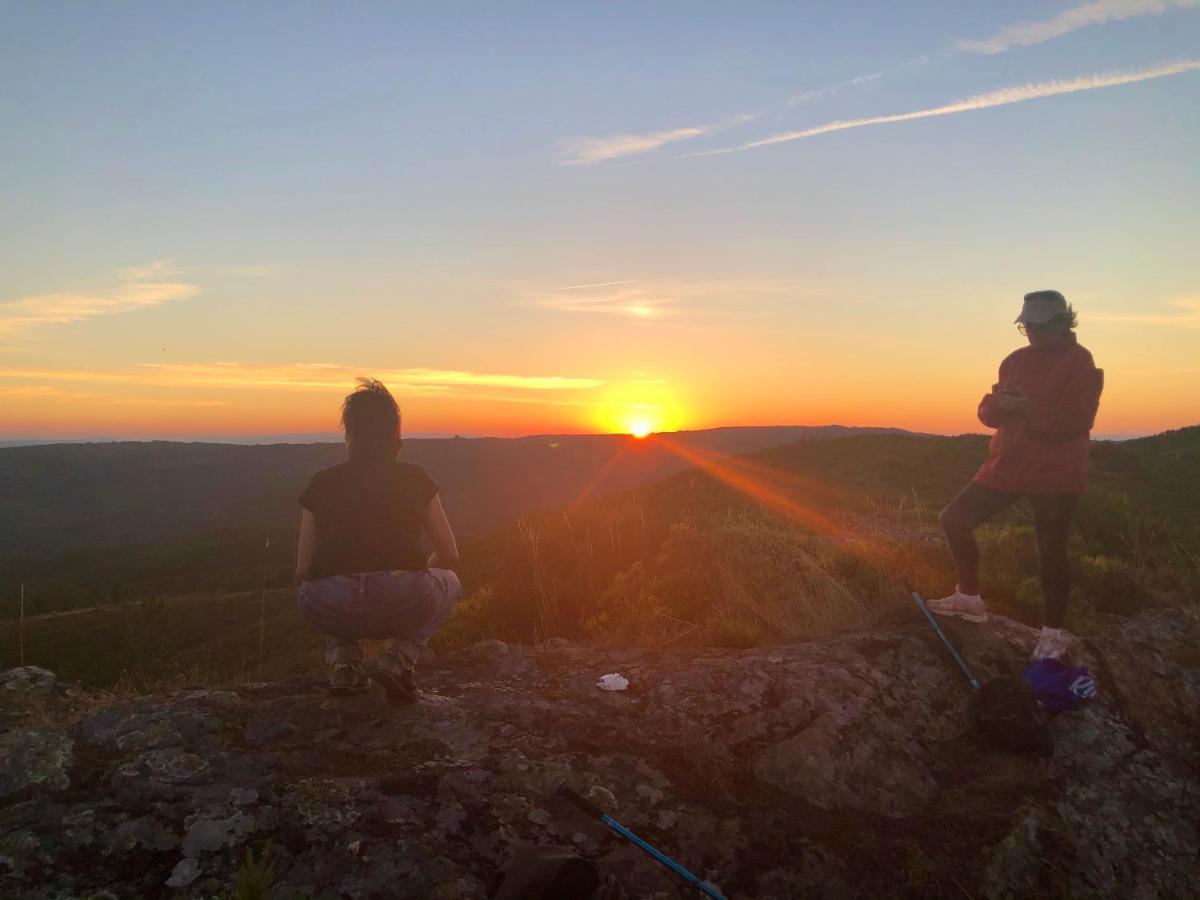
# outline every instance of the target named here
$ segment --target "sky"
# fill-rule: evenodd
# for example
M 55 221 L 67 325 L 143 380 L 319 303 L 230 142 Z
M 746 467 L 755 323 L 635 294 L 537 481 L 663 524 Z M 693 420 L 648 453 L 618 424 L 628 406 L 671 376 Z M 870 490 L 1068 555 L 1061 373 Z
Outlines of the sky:
M 409 434 L 507 435 L 782 424 L 889 425 L 942 433 L 984 430 L 974 413 L 1003 356 L 1024 343 L 1012 323 L 1027 290 L 1060 289 L 1080 313 L 1079 338 L 1107 374 L 1096 434 L 1141 435 L 1200 422 L 1200 0 L 1094 0 L 1090 2 L 670 2 L 356 3 L 0 2 L 0 438 L 194 438 L 336 431 L 341 399 L 361 375 L 379 377 L 395 391 Z

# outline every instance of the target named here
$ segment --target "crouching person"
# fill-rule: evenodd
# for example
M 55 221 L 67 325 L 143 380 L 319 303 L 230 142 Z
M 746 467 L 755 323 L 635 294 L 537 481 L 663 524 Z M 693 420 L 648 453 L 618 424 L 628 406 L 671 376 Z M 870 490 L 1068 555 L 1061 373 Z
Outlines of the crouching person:
M 315 473 L 299 500 L 302 510 L 296 574 L 301 581 L 298 600 L 300 611 L 326 638 L 326 660 L 331 667 L 330 686 L 333 693 L 348 694 L 368 688 L 368 677 L 383 687 L 392 703 L 417 700 L 412 669 L 423 647 L 451 613 L 463 593 L 454 569 L 458 562 L 456 542 L 442 505 L 438 486 L 420 466 L 396 460 L 400 447 L 400 416 L 396 402 L 382 382 L 360 378 L 360 387 L 344 399 L 342 414 L 348 460 Z M 361 639 L 387 640 L 385 652 L 364 661 Z M 421 531 L 426 531 L 435 550 L 426 560 Z

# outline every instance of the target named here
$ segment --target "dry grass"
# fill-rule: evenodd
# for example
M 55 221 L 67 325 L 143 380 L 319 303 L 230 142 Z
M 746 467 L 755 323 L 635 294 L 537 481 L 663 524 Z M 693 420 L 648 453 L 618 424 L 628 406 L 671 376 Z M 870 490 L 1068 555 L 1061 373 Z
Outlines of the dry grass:
M 882 566 L 896 551 L 893 539 L 862 534 L 856 542 L 832 543 L 760 510 L 728 516 L 724 521 L 704 529 L 686 523 L 673 529 L 657 555 L 619 576 L 601 599 L 587 626 L 593 636 L 612 643 L 644 643 L 662 640 L 684 623 L 700 626 L 695 641 L 725 646 L 749 646 L 762 643 L 818 637 L 840 631 L 873 627 L 893 618 L 905 598 L 898 578 Z

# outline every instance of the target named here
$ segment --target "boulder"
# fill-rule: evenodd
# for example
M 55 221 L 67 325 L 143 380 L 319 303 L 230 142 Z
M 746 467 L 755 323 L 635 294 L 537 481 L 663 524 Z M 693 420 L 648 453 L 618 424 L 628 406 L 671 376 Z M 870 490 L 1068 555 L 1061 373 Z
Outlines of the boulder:
M 418 671 L 421 704 L 391 707 L 379 692 L 330 698 L 319 675 L 221 690 L 179 692 L 122 703 L 95 701 L 86 715 L 8 721 L 0 733 L 0 896 L 228 896 L 245 855 L 271 844 L 276 895 L 353 896 L 486 897 L 504 862 L 531 845 L 569 846 L 621 880 L 630 898 L 677 897 L 680 881 L 649 857 L 554 795 L 563 781 L 732 897 L 1193 896 L 1200 879 L 1200 788 L 1197 783 L 1200 619 L 1191 608 L 1152 610 L 1110 623 L 1083 647 L 1082 657 L 1097 679 L 1099 698 L 1050 722 L 1045 752 L 1017 755 L 989 742 L 974 725 L 971 690 L 924 621 L 900 629 L 762 649 L 611 653 L 554 641 L 531 649 L 491 641 L 431 659 Z M 1023 670 L 1034 635 L 1022 626 L 995 616 L 987 625 L 945 624 L 981 680 Z M 631 682 L 624 692 L 597 691 L 595 679 L 617 669 Z
M 0 671 L 0 690 L 13 692 L 18 694 L 47 696 L 53 694 L 58 686 L 58 680 L 54 673 L 46 669 L 34 666 L 22 666 Z

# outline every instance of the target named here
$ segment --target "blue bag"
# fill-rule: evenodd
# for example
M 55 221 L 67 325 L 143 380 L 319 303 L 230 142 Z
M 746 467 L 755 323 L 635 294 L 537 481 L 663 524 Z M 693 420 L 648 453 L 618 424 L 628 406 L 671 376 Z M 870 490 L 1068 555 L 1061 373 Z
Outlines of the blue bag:
M 1055 712 L 1074 710 L 1086 700 L 1095 696 L 1096 690 L 1094 682 L 1087 667 L 1069 667 L 1056 659 L 1043 659 L 1035 662 L 1024 671 L 1023 679 L 1033 689 L 1037 702 L 1042 708 Z

